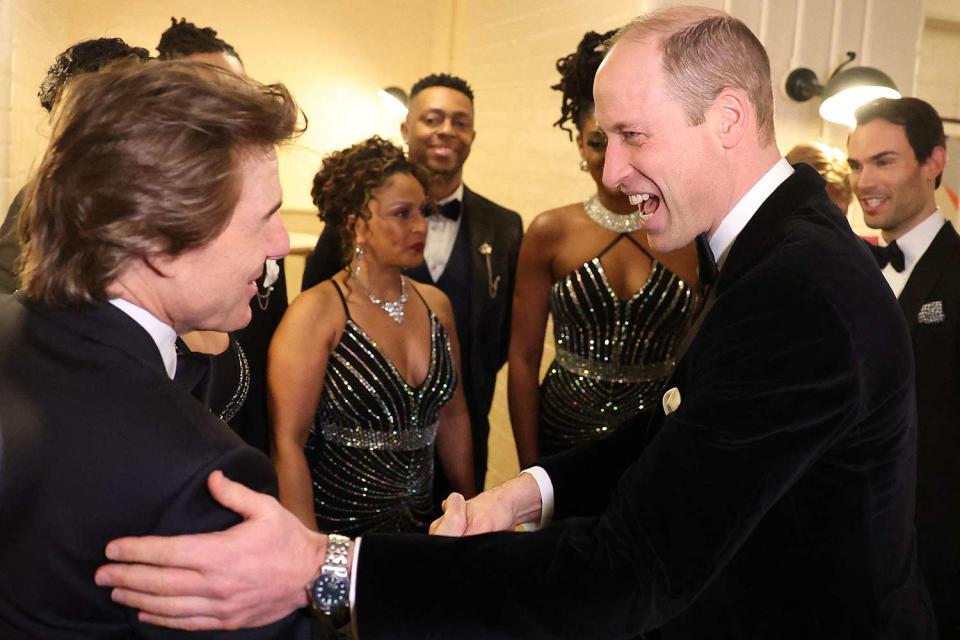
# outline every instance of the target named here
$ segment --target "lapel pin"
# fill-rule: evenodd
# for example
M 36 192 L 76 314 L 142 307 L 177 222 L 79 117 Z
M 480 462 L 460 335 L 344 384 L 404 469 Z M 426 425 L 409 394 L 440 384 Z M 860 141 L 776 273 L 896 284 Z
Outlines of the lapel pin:
M 485 259 L 487 269 L 488 291 L 490 298 L 492 299 L 496 297 L 501 277 L 499 276 L 493 278 L 493 273 L 491 257 L 493 250 L 492 246 L 487 241 L 478 246 L 478 251 Z

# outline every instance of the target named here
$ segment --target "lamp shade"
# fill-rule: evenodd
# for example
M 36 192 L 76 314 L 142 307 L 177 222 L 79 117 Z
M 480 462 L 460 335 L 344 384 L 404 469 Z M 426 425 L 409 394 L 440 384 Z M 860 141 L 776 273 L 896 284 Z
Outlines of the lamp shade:
M 855 110 L 870 101 L 879 98 L 899 99 L 901 95 L 892 79 L 880 70 L 870 67 L 861 66 L 844 69 L 834 74 L 827 83 L 823 90 L 824 99 L 819 109 L 820 116 L 828 121 L 845 125 L 851 128 L 856 126 Z
M 378 91 L 380 97 L 383 104 L 387 111 L 401 117 L 405 117 L 408 111 L 408 96 L 404 90 L 395 86 L 390 86 Z

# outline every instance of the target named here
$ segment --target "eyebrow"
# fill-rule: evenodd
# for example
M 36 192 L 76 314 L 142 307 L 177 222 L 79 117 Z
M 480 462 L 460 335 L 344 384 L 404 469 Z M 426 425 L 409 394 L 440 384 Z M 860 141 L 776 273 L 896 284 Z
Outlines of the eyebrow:
M 264 219 L 268 219 L 280 209 L 283 204 L 281 200 L 268 211 L 263 217 Z
M 434 108 L 429 108 L 424 111 L 424 114 L 435 113 L 444 114 L 444 115 L 448 114 L 455 117 L 458 116 L 463 116 L 473 118 L 473 114 L 468 112 L 459 110 L 453 111 L 447 111 L 441 108 L 437 107 L 432 107 Z
M 870 156 L 863 161 L 868 162 L 875 162 L 886 158 L 889 156 L 899 156 L 898 152 L 894 150 L 885 150 Z M 848 164 L 861 164 L 860 160 L 856 158 L 852 158 L 848 157 Z

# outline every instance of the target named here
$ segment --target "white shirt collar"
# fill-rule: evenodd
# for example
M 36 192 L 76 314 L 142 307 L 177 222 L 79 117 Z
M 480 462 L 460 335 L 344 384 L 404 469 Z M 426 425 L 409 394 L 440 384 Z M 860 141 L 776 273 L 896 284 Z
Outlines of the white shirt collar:
M 436 201 L 436 205 L 442 205 L 454 200 L 458 200 L 462 201 L 463 197 L 464 185 L 462 181 L 461 182 L 457 189 L 450 195 L 440 200 Z
M 177 357 L 175 342 L 177 337 L 175 330 L 155 317 L 148 311 L 122 298 L 116 298 L 108 301 L 136 322 L 148 333 L 155 343 L 162 358 L 165 369 L 169 377 L 173 379 L 176 371 Z
M 927 250 L 946 221 L 941 211 L 937 208 L 925 220 L 896 240 L 898 246 L 904 254 L 905 267 L 910 268 Z
M 766 199 L 788 178 L 794 173 L 794 169 L 787 160 L 781 158 L 755 183 L 723 219 L 708 241 L 715 257 L 719 261 L 729 247 Z

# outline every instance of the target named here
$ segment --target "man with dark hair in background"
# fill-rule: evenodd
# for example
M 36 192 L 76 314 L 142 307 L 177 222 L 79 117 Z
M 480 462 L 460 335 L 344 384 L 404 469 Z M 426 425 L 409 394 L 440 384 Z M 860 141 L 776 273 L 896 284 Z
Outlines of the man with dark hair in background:
M 250 303 L 252 318 L 247 326 L 232 333 L 248 365 L 249 384 L 243 385 L 244 368 L 242 364 L 239 371 L 232 367 L 223 370 L 230 379 L 225 386 L 227 391 L 238 389 L 233 397 L 238 397 L 246 385 L 246 396 L 239 398 L 241 405 L 229 422 L 232 428 L 248 443 L 269 454 L 270 442 L 267 402 L 266 368 L 269 343 L 288 305 L 285 277 L 284 259 L 266 261 L 263 275 L 257 281 L 257 293 Z M 157 46 L 158 58 L 162 60 L 187 59 L 214 65 L 245 77 L 245 71 L 241 58 L 234 47 L 219 37 L 216 31 L 209 27 L 199 27 L 183 18 L 178 21 L 171 17 L 171 26 L 163 33 Z M 232 347 L 224 344 L 226 336 L 219 340 L 209 340 L 217 349 L 201 349 L 219 352 Z M 238 374 L 241 379 L 235 385 L 232 378 Z M 227 357 L 231 365 L 237 358 Z
M 916 523 L 920 565 L 935 609 L 941 635 L 945 638 L 960 637 L 960 473 L 956 472 L 960 454 L 960 236 L 939 210 L 935 198 L 946 162 L 946 140 L 941 118 L 932 106 L 918 98 L 878 99 L 857 110 L 857 128 L 849 135 L 848 150 L 852 189 L 860 201 L 867 226 L 881 231 L 882 246 L 871 246 L 884 277 L 897 297 L 911 333 L 915 363 L 918 421 Z
M 71 46 L 58 55 L 41 84 L 38 94 L 41 106 L 48 112 L 52 112 L 65 84 L 71 77 L 82 73 L 95 72 L 108 63 L 119 59 L 131 57 L 144 60 L 149 58 L 149 52 L 144 48 L 128 46 L 121 38 L 101 38 L 79 42 Z M 20 249 L 16 231 L 18 216 L 25 190 L 21 189 L 17 194 L 11 204 L 0 228 L 0 293 L 12 293 L 18 286 L 17 265 Z
M 473 92 L 464 79 L 447 74 L 431 74 L 417 81 L 411 88 L 408 114 L 401 127 L 411 161 L 427 170 L 430 177 L 430 196 L 438 205 L 438 212 L 430 217 L 423 264 L 407 273 L 413 279 L 438 286 L 451 300 L 461 345 L 463 384 L 470 416 L 477 487 L 483 489 L 487 466 L 488 416 L 492 402 L 498 372 L 506 360 L 509 343 L 510 316 L 516 268 L 523 228 L 520 216 L 472 191 L 463 184 L 463 167 L 475 138 Z M 327 279 L 344 265 L 337 248 L 337 230 L 325 228 L 315 250 L 307 259 L 303 283 L 305 289 Z M 437 504 L 450 492 L 450 485 L 437 464 L 434 493 Z
M 218 468 L 258 491 L 277 493 L 276 478 L 269 460 L 234 434 L 179 382 L 186 378 L 202 383 L 204 372 L 177 358 L 176 334 L 199 330 L 232 332 L 250 320 L 249 302 L 266 258 L 284 256 L 290 243 L 279 215 L 281 195 L 275 147 L 296 135 L 299 110 L 283 85 L 258 86 L 227 72 L 197 74 L 194 64 L 152 61 L 117 65 L 74 79 L 55 118 L 49 147 L 27 189 L 19 225 L 23 248 L 22 289 L 0 300 L 0 434 L 4 446 L 0 500 L 0 638 L 173 638 L 181 634 L 144 624 L 92 582 L 106 542 L 118 534 L 217 531 L 240 520 L 210 500 L 205 477 Z M 230 638 L 307 638 L 310 625 L 296 614 L 263 628 L 229 633 Z

